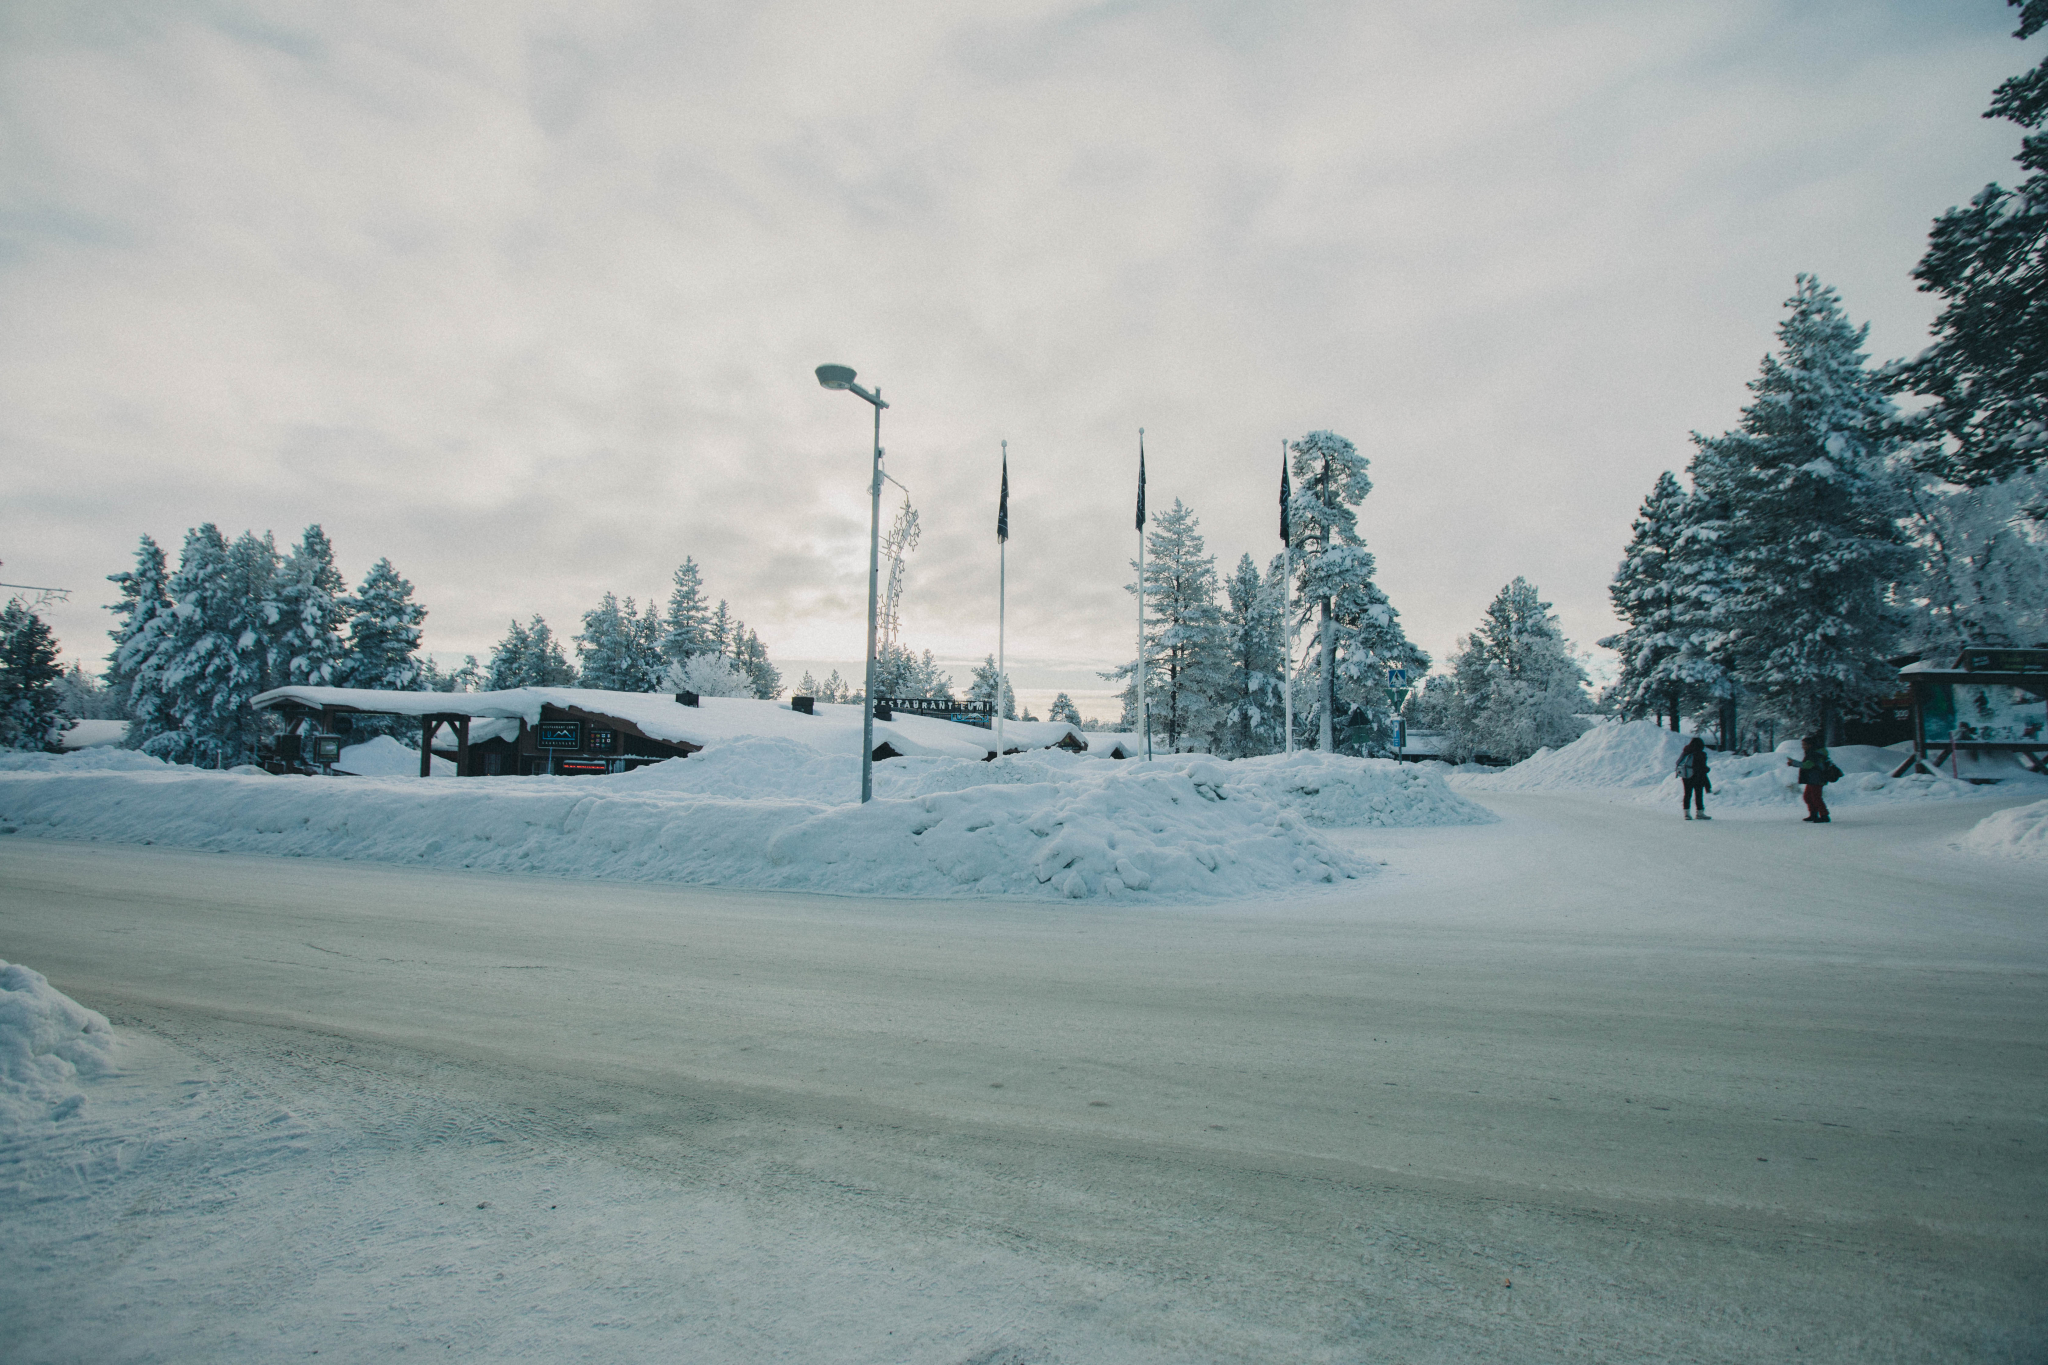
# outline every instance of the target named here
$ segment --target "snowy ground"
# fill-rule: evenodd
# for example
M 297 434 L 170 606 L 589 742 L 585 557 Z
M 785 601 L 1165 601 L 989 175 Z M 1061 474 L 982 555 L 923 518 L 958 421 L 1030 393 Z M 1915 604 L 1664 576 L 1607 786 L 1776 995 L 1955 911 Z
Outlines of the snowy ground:
M 875 901 L 621 884 L 28 838 L 0 838 L 0 951 L 115 1023 L 120 1075 L 78 1078 L 83 1111 L 17 1126 L 0 1147 L 0 1316 L 9 1360 L 446 1359 L 964 1362 L 1617 1360 L 2039 1361 L 2048 1347 L 2048 1095 L 2039 1084 L 2048 1035 L 2048 879 L 2039 863 L 1967 855 L 1952 846 L 2012 795 L 1870 805 L 1822 829 L 1764 817 L 1687 826 L 1671 811 L 1554 794 L 1486 794 L 1497 824 L 1325 831 L 1379 873 L 1314 895 L 1185 906 L 1019 901 Z

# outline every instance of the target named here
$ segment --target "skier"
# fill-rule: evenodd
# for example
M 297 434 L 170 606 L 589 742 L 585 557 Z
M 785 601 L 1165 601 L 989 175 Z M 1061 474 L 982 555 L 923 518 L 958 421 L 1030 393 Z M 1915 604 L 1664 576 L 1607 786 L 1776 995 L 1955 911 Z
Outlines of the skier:
M 1826 749 L 1821 735 L 1815 732 L 1802 739 L 1803 756 L 1799 759 L 1786 758 L 1786 764 L 1797 768 L 1808 812 L 1804 822 L 1829 823 L 1830 816 L 1823 798 L 1824 785 L 1841 777 L 1841 771 L 1833 762 Z
M 1703 739 L 1695 735 L 1685 747 L 1677 761 L 1676 770 L 1683 784 L 1682 807 L 1685 819 L 1693 820 L 1695 808 L 1699 820 L 1711 820 L 1704 810 L 1704 793 L 1711 791 L 1708 760 Z

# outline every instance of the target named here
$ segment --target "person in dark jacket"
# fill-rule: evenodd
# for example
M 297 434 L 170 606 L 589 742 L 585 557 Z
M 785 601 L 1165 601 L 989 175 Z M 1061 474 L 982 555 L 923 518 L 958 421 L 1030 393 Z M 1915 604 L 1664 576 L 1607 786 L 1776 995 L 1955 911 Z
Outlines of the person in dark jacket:
M 1786 758 L 1787 766 L 1796 766 L 1808 813 L 1804 822 L 1829 823 L 1830 816 L 1823 797 L 1824 786 L 1831 778 L 1831 771 L 1836 771 L 1821 736 L 1816 733 L 1802 739 L 1803 756 L 1799 759 Z
M 1699 820 L 1711 819 L 1704 811 L 1704 794 L 1711 790 L 1708 758 L 1703 740 L 1696 735 L 1684 748 L 1676 764 L 1676 771 L 1683 785 L 1682 810 L 1685 820 L 1695 819 L 1694 809 Z

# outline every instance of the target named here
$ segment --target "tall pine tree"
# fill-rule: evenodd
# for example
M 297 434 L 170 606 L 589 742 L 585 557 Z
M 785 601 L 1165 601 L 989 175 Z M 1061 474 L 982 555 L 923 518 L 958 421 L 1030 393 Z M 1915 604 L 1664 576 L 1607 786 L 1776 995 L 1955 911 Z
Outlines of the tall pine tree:
M 1917 358 L 1889 367 L 1886 378 L 1892 389 L 1928 396 L 1933 402 L 1905 422 L 1906 433 L 1920 441 L 1923 463 L 1954 482 L 1983 486 L 2048 464 L 2048 132 L 2039 131 L 2048 119 L 2048 60 L 2000 85 L 1984 117 L 2008 119 L 2028 131 L 2017 159 L 2029 174 L 2015 190 L 1988 184 L 1966 208 L 1953 208 L 1935 222 L 1926 253 L 1913 273 L 1923 291 L 1939 294 L 1945 303 L 1933 327 L 1934 343 Z M 2022 13 L 2015 37 L 2025 40 L 2048 26 L 2048 0 L 2009 0 Z
M 58 649 L 48 626 L 17 597 L 10 599 L 0 611 L 0 749 L 61 751 L 63 733 L 75 724 L 75 719 L 64 714 L 59 682 L 64 672 L 57 663 Z
M 412 601 L 413 584 L 402 578 L 387 558 L 376 561 L 350 603 L 348 686 L 394 690 L 412 690 L 419 686 L 422 674 L 417 656 L 426 609 Z
M 1223 612 L 1225 672 L 1215 698 L 1217 717 L 1213 741 L 1214 752 L 1232 758 L 1271 753 L 1284 746 L 1285 701 L 1282 675 L 1284 640 L 1278 557 L 1272 574 L 1262 576 L 1251 556 L 1245 553 L 1225 586 L 1226 605 Z
M 660 647 L 662 655 L 671 663 L 680 663 L 697 653 L 717 651 L 711 636 L 711 617 L 703 591 L 700 571 L 692 558 L 687 557 L 675 571 Z
M 1765 359 L 1738 429 L 1716 438 L 1695 436 L 1694 486 L 1704 505 L 1715 509 L 1711 530 L 1728 583 L 1715 602 L 1722 654 L 1751 695 L 1770 713 L 1801 725 L 1828 725 L 1831 740 L 1839 721 L 1896 688 L 1896 674 L 1884 661 L 1898 639 L 1898 623 L 1887 609 L 1884 590 L 1905 570 L 1894 489 L 1885 473 L 1884 429 L 1892 412 L 1863 363 L 1864 330 L 1847 321 L 1835 292 L 1809 275 L 1801 275 L 1778 332 L 1780 349 Z
M 1542 748 L 1567 744 L 1587 728 L 1576 716 L 1589 702 L 1584 689 L 1586 675 L 1537 588 L 1519 576 L 1497 593 L 1479 627 L 1463 643 L 1454 665 L 1456 693 L 1445 735 L 1445 754 L 1461 762 L 1480 755 L 1502 762 L 1520 762 Z
M 116 615 L 116 625 L 109 633 L 114 645 L 108 657 L 107 685 L 122 713 L 130 719 L 125 744 L 137 749 L 173 724 L 164 714 L 164 699 L 148 666 L 159 639 L 170 627 L 172 605 L 166 587 L 169 575 L 164 550 L 146 533 L 140 538 L 134 569 L 107 577 L 120 590 L 118 600 L 108 608 Z
M 1686 640 L 1681 618 L 1674 558 L 1686 525 L 1687 495 L 1671 472 L 1664 471 L 1645 500 L 1633 524 L 1633 537 L 1609 590 L 1615 612 L 1626 624 L 1626 630 L 1598 642 L 1621 655 L 1621 669 L 1613 691 L 1624 717 L 1651 715 L 1668 720 L 1670 729 L 1678 731 L 1688 688 L 1683 664 Z
M 347 585 L 335 565 L 332 548 L 320 525 L 307 526 L 301 541 L 285 559 L 278 581 L 279 616 L 274 644 L 279 685 L 336 686 L 349 672 L 348 647 L 342 635 L 348 621 Z
M 1394 608 L 1374 580 L 1376 563 L 1357 528 L 1356 509 L 1372 490 L 1367 461 L 1349 440 L 1328 431 L 1315 431 L 1290 445 L 1292 485 L 1288 520 L 1297 568 L 1296 591 L 1301 621 L 1316 626 L 1314 662 L 1305 681 L 1314 689 L 1309 715 L 1302 719 L 1316 727 L 1319 747 L 1329 752 L 1339 748 L 1341 723 L 1352 710 L 1364 716 L 1364 747 L 1379 747 L 1391 734 L 1392 712 L 1385 695 L 1388 668 L 1399 667 L 1418 675 L 1428 669 L 1430 657 L 1407 640 Z M 1360 747 L 1355 738 L 1343 747 Z

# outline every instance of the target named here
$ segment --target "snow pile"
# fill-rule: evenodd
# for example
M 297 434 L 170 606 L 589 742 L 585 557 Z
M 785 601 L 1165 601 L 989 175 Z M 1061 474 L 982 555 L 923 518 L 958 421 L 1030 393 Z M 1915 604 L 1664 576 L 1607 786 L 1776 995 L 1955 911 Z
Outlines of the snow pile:
M 407 747 L 389 735 L 380 735 L 360 744 L 344 747 L 333 767 L 337 772 L 366 777 L 407 777 L 418 778 L 420 757 L 418 749 Z M 437 757 L 432 761 L 435 775 L 452 776 L 456 767 L 446 760 Z
M 109 1021 L 52 988 L 45 977 L 30 968 L 0 960 L 0 1135 L 36 1119 L 65 1119 L 82 1109 L 85 1099 L 78 1078 L 111 1071 L 114 1037 Z
M 159 759 L 134 750 L 98 746 L 59 754 L 32 752 L 0 753 L 0 772 L 168 771 L 172 766 Z
M 757 750 L 782 766 L 749 779 L 743 752 L 721 763 L 700 755 L 613 777 L 410 780 L 253 777 L 155 765 L 153 771 L 0 771 L 0 822 L 32 834 L 561 875 L 895 896 L 982 894 L 1236 898 L 1362 874 L 1362 861 L 1327 844 L 1300 817 L 1230 779 L 1229 765 L 1208 759 L 1112 764 L 1061 753 L 962 763 L 893 760 L 875 770 L 883 788 L 936 784 L 951 788 L 857 803 L 857 759 L 803 761 L 787 750 Z M 802 794 L 832 784 L 830 802 Z
M 1255 788 L 1267 799 L 1299 813 L 1310 824 L 1326 827 L 1407 827 L 1490 823 L 1498 817 L 1452 790 L 1444 781 L 1445 765 L 1423 765 L 1298 750 L 1294 755 L 1278 755 L 1238 760 L 1229 765 L 1232 789 Z
M 121 744 L 126 738 L 130 722 L 114 719 L 81 719 L 61 735 L 60 741 L 64 749 L 73 750 Z
M 1969 852 L 2048 863 L 2048 799 L 1996 812 L 1980 821 L 1955 842 L 1955 848 Z
M 1453 780 L 1464 790 L 1609 794 L 1624 800 L 1677 805 L 1683 786 L 1674 769 L 1689 738 L 1647 721 L 1602 723 L 1563 749 L 1542 751 L 1512 768 L 1481 775 L 1457 774 Z M 1902 801 L 1968 799 L 1987 795 L 1984 790 L 1951 777 L 1920 774 L 1894 778 L 1888 776 L 1907 756 L 1894 750 L 1845 744 L 1829 751 L 1845 777 L 1825 788 L 1828 804 L 1860 805 Z M 1799 801 L 1797 770 L 1785 761 L 1800 754 L 1802 745 L 1796 740 L 1781 744 L 1774 753 L 1739 756 L 1708 750 L 1712 791 L 1707 808 L 1789 805 Z
M 1610 721 L 1596 725 L 1563 749 L 1543 749 L 1517 765 L 1482 775 L 1460 777 L 1460 783 L 1469 789 L 1512 792 L 1603 790 L 1654 787 L 1675 771 L 1676 761 L 1688 739 L 1651 721 L 1617 723 Z

